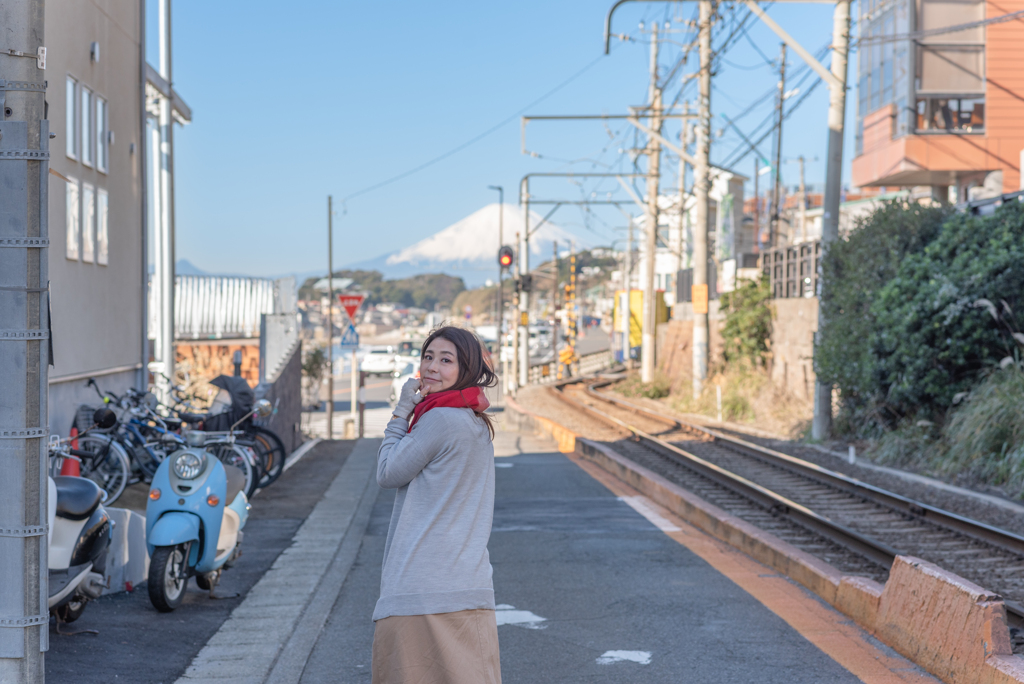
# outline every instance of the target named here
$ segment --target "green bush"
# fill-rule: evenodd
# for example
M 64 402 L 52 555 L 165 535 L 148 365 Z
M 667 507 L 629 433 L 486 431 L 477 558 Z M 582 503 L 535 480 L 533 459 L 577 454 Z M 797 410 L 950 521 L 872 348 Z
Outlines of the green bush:
M 724 344 L 723 355 L 724 362 L 728 365 L 738 362 L 749 362 L 753 367 L 763 366 L 768 352 L 772 326 L 771 320 L 772 316 L 770 305 L 771 295 L 768 278 L 762 278 L 756 281 L 743 281 L 734 291 L 722 294 L 720 300 L 721 311 L 725 313 L 722 335 Z
M 874 433 L 892 419 L 884 413 L 885 390 L 878 382 L 876 361 L 870 341 L 879 327 L 872 307 L 879 293 L 895 276 L 908 255 L 921 252 L 938 234 L 943 222 L 950 214 L 950 210 L 901 201 L 888 202 L 860 221 L 848 237 L 831 244 L 822 262 L 823 285 L 820 301 L 822 322 L 815 357 L 815 369 L 819 379 L 839 387 L 842 408 L 834 426 L 841 433 Z
M 642 397 L 652 399 L 660 399 L 669 396 L 671 389 L 671 380 L 659 372 L 651 383 L 645 383 L 641 381 L 639 375 L 633 375 L 615 386 L 616 391 L 628 397 Z
M 1019 363 L 1011 363 L 1007 367 L 990 372 L 986 377 L 952 413 L 943 435 L 947 447 L 942 470 L 957 472 L 966 471 L 976 478 L 994 484 L 1009 484 L 1019 491 L 1024 480 L 1024 372 Z
M 886 408 L 896 416 L 916 416 L 939 421 L 958 393 L 965 392 L 977 383 L 981 372 L 1013 352 L 1016 344 L 983 308 L 974 305 L 980 299 L 1006 303 L 1009 310 L 1024 302 L 1024 207 L 1017 202 L 1006 204 L 989 218 L 956 213 L 945 222 L 937 237 L 920 253 L 907 255 L 895 275 L 878 293 L 869 309 L 874 328 L 870 337 L 876 387 Z

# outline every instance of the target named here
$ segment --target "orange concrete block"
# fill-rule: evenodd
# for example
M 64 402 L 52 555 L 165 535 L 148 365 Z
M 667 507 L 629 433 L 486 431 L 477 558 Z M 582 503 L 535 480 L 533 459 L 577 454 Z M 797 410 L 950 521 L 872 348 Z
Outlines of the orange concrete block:
M 987 659 L 980 681 L 984 684 L 1019 684 L 1024 681 L 1024 657 L 1018 656 L 995 655 Z
M 870 631 L 874 629 L 883 586 L 875 581 L 864 577 L 844 576 L 841 581 L 838 589 L 834 606 L 840 611 L 854 619 L 857 624 Z
M 894 562 L 889 578 L 881 594 L 874 632 L 880 639 L 930 672 L 949 682 L 979 682 L 985 670 L 986 660 L 991 656 L 1012 656 L 1004 604 L 999 597 L 976 585 L 935 565 L 913 557 L 899 556 Z

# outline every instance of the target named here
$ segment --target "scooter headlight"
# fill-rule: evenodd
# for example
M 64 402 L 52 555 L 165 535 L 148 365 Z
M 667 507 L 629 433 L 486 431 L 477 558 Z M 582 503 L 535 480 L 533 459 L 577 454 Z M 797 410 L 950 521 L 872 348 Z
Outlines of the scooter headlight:
M 193 452 L 187 451 L 182 451 L 174 460 L 173 467 L 175 473 L 180 479 L 189 480 L 196 478 L 202 470 L 203 464 L 203 458 Z

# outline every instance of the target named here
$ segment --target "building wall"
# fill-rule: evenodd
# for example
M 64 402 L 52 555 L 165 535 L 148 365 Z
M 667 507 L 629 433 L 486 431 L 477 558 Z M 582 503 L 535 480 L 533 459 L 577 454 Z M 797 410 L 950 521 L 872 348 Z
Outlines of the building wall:
M 813 363 L 814 341 L 818 320 L 818 298 L 779 298 L 772 300 L 773 310 L 770 376 L 776 386 L 800 398 L 809 399 L 813 398 L 815 378 Z
M 54 359 L 50 372 L 51 394 L 50 402 L 51 430 L 65 433 L 75 407 L 64 406 L 77 398 L 88 374 L 99 373 L 115 392 L 133 384 L 142 363 L 143 307 L 143 234 L 141 210 L 142 186 L 140 145 L 139 42 L 140 4 L 138 0 L 98 0 L 94 2 L 51 0 L 46 3 L 48 104 L 49 129 L 57 135 L 51 142 L 50 168 L 67 177 L 108 191 L 108 265 L 84 262 L 80 243 L 78 260 L 67 259 L 66 222 L 67 183 L 52 174 L 49 182 L 50 280 Z M 108 169 L 106 173 L 66 156 L 66 78 L 69 74 L 108 102 L 108 129 L 114 133 L 114 143 L 108 146 Z M 99 62 L 90 60 L 91 42 L 99 42 Z M 80 86 L 75 95 L 80 103 Z

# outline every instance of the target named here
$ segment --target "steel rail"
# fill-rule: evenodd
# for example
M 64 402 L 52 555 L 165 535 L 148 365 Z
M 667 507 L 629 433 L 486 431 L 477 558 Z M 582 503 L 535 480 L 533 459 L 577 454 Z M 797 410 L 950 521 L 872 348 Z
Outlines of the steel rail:
M 552 394 L 571 406 L 595 416 L 600 420 L 614 424 L 631 432 L 642 442 L 647 442 L 673 460 L 724 487 L 830 540 L 856 552 L 886 568 L 890 568 L 898 552 L 883 542 L 869 538 L 766 488 L 705 460 L 621 420 L 567 396 L 560 390 L 564 385 L 552 387 Z
M 807 461 L 720 432 L 701 425 L 677 419 L 617 397 L 611 397 L 596 389 L 612 384 L 612 379 L 575 378 L 558 384 L 554 389 L 559 389 L 573 382 L 587 382 L 585 391 L 588 396 L 660 423 L 703 434 L 722 446 L 825 485 L 890 509 L 907 516 L 924 520 L 955 533 L 979 540 L 1024 558 L 1024 537 L 894 493 Z M 565 396 L 562 391 L 555 391 L 555 395 L 565 402 L 602 420 L 624 428 L 639 438 L 684 459 L 683 465 L 693 465 L 695 470 L 741 494 L 770 506 L 760 493 L 744 491 L 749 484 L 781 501 L 788 499 L 706 461 L 597 409 Z M 901 552 L 885 544 L 847 529 L 824 516 L 793 503 L 797 507 L 788 511 L 773 509 L 843 545 L 859 552 L 877 562 L 887 554 L 886 566 Z M 1017 622 L 1024 621 L 1024 604 L 1003 597 L 1007 610 Z M 714 478 L 701 464 L 709 466 L 717 472 Z M 809 519 L 799 515 L 804 510 L 814 517 Z M 797 516 L 789 515 L 795 509 Z M 851 534 L 850 542 L 844 538 Z

